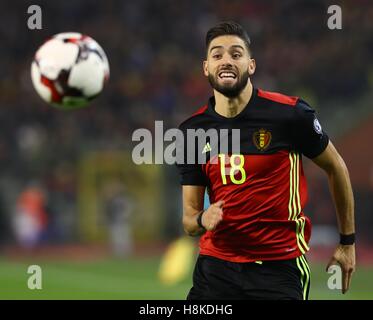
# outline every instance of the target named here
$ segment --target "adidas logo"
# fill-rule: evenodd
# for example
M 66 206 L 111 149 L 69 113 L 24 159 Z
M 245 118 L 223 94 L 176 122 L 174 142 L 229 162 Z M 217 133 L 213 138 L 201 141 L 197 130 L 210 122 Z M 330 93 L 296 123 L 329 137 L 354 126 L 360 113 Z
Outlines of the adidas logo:
M 210 152 L 212 150 L 210 145 L 208 142 L 204 147 L 202 153 Z

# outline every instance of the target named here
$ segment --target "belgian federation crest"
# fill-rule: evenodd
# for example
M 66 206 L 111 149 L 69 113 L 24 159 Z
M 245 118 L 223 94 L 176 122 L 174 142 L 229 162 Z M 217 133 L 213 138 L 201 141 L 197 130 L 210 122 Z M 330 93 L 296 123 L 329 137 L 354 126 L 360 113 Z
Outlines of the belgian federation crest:
M 265 129 L 261 128 L 253 134 L 253 142 L 257 148 L 261 151 L 265 150 L 269 145 L 271 141 L 272 137 L 271 132 Z

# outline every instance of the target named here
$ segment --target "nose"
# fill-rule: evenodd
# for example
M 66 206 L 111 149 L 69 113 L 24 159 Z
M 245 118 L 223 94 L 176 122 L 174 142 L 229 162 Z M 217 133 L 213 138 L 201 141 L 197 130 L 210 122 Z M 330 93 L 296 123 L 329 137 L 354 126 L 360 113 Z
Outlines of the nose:
M 232 58 L 230 54 L 226 53 L 224 54 L 223 55 L 221 61 L 222 62 L 222 66 L 231 66 L 233 65 L 232 60 Z

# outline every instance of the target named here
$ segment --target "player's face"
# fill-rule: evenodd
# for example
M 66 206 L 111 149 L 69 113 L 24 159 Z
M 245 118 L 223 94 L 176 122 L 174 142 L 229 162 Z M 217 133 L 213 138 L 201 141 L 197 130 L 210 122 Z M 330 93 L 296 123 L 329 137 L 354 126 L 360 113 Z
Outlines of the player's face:
M 249 78 L 255 71 L 255 60 L 251 58 L 243 40 L 237 36 L 231 35 L 223 35 L 212 40 L 209 46 L 207 54 L 207 59 L 204 63 L 204 73 L 207 77 L 212 87 L 219 92 L 228 97 L 237 97 L 246 86 Z

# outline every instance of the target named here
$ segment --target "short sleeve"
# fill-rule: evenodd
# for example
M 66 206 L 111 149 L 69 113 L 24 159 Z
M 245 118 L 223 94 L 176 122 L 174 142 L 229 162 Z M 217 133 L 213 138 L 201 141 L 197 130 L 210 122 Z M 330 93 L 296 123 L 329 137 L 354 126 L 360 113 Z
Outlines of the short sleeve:
M 321 154 L 325 150 L 327 146 L 329 141 L 329 137 L 323 129 L 316 115 L 315 110 L 310 107 L 306 102 L 300 99 L 297 103 L 295 107 L 295 115 L 293 119 L 292 132 L 294 145 L 296 149 L 309 158 L 314 158 Z
M 207 180 L 205 175 L 202 170 L 201 165 L 183 165 L 177 164 L 178 170 L 179 168 L 180 178 L 180 184 L 183 185 L 207 186 Z
M 188 155 L 188 148 L 186 136 L 186 129 L 180 126 L 178 134 L 176 141 L 176 159 L 177 157 L 176 163 L 180 176 L 180 184 L 183 185 L 208 186 L 208 180 L 205 174 L 202 169 L 202 164 L 198 163 L 197 159 L 193 159 L 193 162 Z

